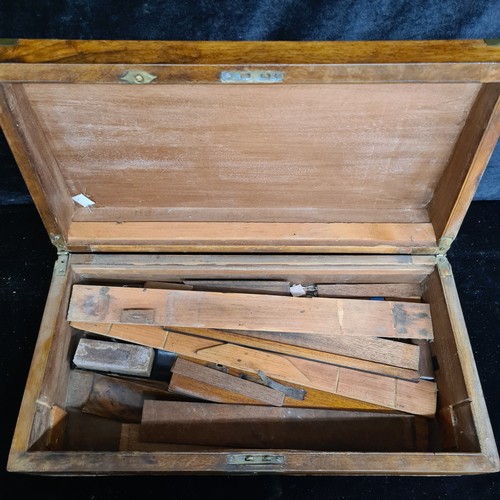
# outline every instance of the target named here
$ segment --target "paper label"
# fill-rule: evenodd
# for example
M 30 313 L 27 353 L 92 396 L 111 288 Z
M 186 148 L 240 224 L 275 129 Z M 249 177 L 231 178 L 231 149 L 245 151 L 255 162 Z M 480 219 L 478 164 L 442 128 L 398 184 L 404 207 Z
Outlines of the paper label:
M 295 284 L 290 287 L 290 292 L 292 296 L 296 297 L 305 296 L 306 294 L 306 290 L 302 285 L 298 284 Z
M 90 206 L 95 204 L 95 203 L 83 194 L 82 195 L 81 193 L 77 195 L 72 197 L 73 201 L 86 208 Z

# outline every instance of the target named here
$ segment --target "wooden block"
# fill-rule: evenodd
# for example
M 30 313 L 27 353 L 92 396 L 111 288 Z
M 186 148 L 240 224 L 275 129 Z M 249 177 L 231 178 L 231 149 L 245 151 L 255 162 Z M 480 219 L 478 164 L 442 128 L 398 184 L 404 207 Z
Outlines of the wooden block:
M 139 289 L 122 287 L 105 287 L 85 285 L 74 285 L 67 318 L 71 321 L 144 324 L 144 320 L 140 318 L 136 321 L 132 317 L 122 320 L 123 312 L 129 310 L 154 311 L 154 319 L 146 324 L 184 327 L 289 332 L 330 336 L 364 336 L 431 339 L 433 335 L 429 308 L 429 304 L 347 299 L 315 298 L 301 298 L 245 294 L 172 290 Z
M 246 380 L 182 359 L 177 359 L 172 369 L 173 374 L 170 384 L 170 390 L 182 394 L 216 402 L 227 403 L 256 404 L 265 404 L 275 406 L 282 406 L 284 402 L 284 394 L 268 387 Z
M 78 409 L 83 412 L 123 422 L 140 422 L 143 406 L 145 399 L 172 399 L 176 396 L 168 391 L 168 384 L 164 383 L 160 389 L 157 384 L 149 385 L 140 381 L 107 376 L 92 372 L 81 370 L 71 370 L 67 394 L 66 407 Z
M 223 292 L 246 293 L 290 296 L 290 283 L 283 281 L 257 280 L 242 280 L 238 281 L 230 280 L 185 280 L 184 283 L 191 286 L 193 290 L 202 291 L 216 291 Z
M 420 347 L 419 367 L 418 370 L 421 378 L 425 380 L 435 380 L 434 370 L 431 347 L 429 341 L 421 340 L 417 339 L 413 339 L 412 343 Z
M 399 283 L 389 284 L 383 283 L 381 284 L 317 284 L 317 292 L 319 297 L 342 297 L 346 298 L 353 297 L 364 298 L 377 297 L 392 298 L 396 300 L 400 299 L 404 300 L 407 299 L 416 300 L 421 298 L 422 293 L 420 284 L 416 283 Z
M 73 362 L 78 368 L 98 371 L 148 377 L 150 376 L 154 359 L 154 350 L 148 347 L 121 343 L 117 343 L 84 338 L 79 341 L 73 360 Z
M 246 448 L 317 450 L 324 451 L 411 451 L 415 449 L 414 428 L 414 420 L 412 416 L 361 412 L 347 412 L 327 410 L 220 404 L 145 401 L 139 437 L 142 441 L 205 445 L 230 446 Z

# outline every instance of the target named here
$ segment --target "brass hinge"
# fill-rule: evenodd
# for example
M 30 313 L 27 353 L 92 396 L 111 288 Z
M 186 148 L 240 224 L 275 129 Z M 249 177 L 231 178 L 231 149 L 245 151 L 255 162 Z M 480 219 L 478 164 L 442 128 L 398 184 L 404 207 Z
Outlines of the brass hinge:
M 493 38 L 489 39 L 484 39 L 485 44 L 491 46 L 500 46 L 500 38 Z
M 439 274 L 441 278 L 446 278 L 451 277 L 453 276 L 451 266 L 446 256 L 438 255 L 436 259 L 436 263 L 438 271 Z
M 66 244 L 64 240 L 61 235 L 57 234 L 50 233 L 50 239 L 52 243 L 56 248 L 58 252 L 65 252 L 66 250 Z
M 67 271 L 69 260 L 69 254 L 70 253 L 62 251 L 64 252 L 58 252 L 58 256 L 57 260 L 55 264 L 55 272 L 56 276 L 65 276 Z
M 453 238 L 449 237 L 441 237 L 438 243 L 438 255 L 441 256 L 445 255 L 451 246 L 453 242 Z

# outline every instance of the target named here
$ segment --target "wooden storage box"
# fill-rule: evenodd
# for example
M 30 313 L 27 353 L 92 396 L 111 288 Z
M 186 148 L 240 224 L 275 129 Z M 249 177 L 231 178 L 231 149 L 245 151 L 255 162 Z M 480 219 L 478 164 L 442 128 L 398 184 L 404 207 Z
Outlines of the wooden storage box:
M 429 475 L 477 474 L 499 471 L 499 458 L 446 251 L 455 238 L 500 132 L 500 49 L 483 41 L 373 42 L 178 42 L 17 40 L 0 47 L 0 99 L 2 127 L 47 230 L 59 253 L 9 457 L 9 471 L 42 474 L 235 473 Z M 77 283 L 197 279 L 282 279 L 297 283 L 385 284 L 404 283 L 420 285 L 422 301 L 430 303 L 434 331 L 433 354 L 437 362 L 438 407 L 427 451 L 381 453 L 278 450 L 201 450 L 121 451 L 107 428 L 75 421 L 66 404 L 71 357 L 79 334 L 65 320 L 72 285 Z M 94 203 L 88 208 L 71 199 L 79 194 L 86 197 Z

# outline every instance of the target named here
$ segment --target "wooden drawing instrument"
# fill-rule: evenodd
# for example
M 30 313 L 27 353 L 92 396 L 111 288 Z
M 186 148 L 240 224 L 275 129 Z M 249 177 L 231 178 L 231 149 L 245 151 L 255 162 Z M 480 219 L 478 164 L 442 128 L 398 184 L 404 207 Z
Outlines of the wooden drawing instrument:
M 413 416 L 362 412 L 346 412 L 331 410 L 288 408 L 220 404 L 146 401 L 139 433 L 141 441 L 242 447 L 272 449 L 306 449 L 326 451 L 410 451 L 415 449 L 414 420 Z
M 67 318 L 71 321 L 103 322 L 119 324 L 144 324 L 188 327 L 287 332 L 332 336 L 364 336 L 431 339 L 433 336 L 429 304 L 382 301 L 363 301 L 352 299 L 313 298 L 305 299 L 291 297 L 269 296 L 176 290 L 145 289 L 83 285 L 74 285 Z
M 177 359 L 172 369 L 173 374 L 169 386 L 169 390 L 176 393 L 216 402 L 223 403 L 257 404 L 262 405 L 282 406 L 284 402 L 284 394 L 266 386 L 231 375 L 184 359 Z
M 215 363 L 256 374 L 260 370 L 269 377 L 282 382 L 289 382 L 327 392 L 405 412 L 427 416 L 434 414 L 436 406 L 436 383 L 428 381 L 411 382 L 391 377 L 373 374 L 286 355 L 271 353 L 206 338 L 165 331 L 163 337 L 161 348 L 191 359 Z M 104 327 L 105 334 L 118 338 L 127 339 L 127 325 L 113 325 Z M 132 324 L 133 331 L 142 328 Z

